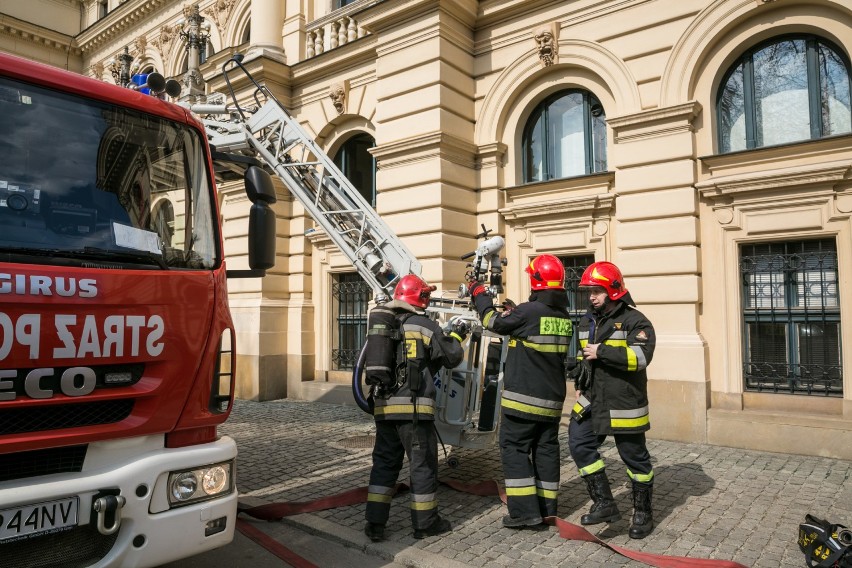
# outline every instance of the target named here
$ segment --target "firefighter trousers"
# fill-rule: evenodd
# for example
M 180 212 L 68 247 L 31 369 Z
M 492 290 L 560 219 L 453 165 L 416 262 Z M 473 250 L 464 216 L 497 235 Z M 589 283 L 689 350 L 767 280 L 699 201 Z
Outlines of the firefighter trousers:
M 558 439 L 559 422 L 536 421 L 515 417 L 504 413 L 501 418 L 500 433 L 500 447 L 509 515 L 518 519 L 534 519 L 557 515 L 557 500 L 560 477 L 560 449 Z
M 366 510 L 366 521 L 382 525 L 387 523 L 394 489 L 402 466 L 404 456 L 408 456 L 410 473 L 410 502 L 412 526 L 415 530 L 429 528 L 437 519 L 437 475 L 438 461 L 437 438 L 433 422 L 429 420 L 419 420 L 416 425 L 411 421 L 387 420 L 377 420 L 376 425 L 376 440 L 372 455 L 372 467 L 370 477 Z
M 579 422 L 573 419 L 569 422 L 569 447 L 571 455 L 582 477 L 605 469 L 605 465 L 598 450 L 607 437 L 594 432 L 591 420 L 587 417 Z M 632 434 L 613 434 L 617 450 L 622 461 L 627 467 L 628 476 L 634 481 L 645 483 L 652 483 L 653 473 L 650 455 L 646 447 L 645 432 Z

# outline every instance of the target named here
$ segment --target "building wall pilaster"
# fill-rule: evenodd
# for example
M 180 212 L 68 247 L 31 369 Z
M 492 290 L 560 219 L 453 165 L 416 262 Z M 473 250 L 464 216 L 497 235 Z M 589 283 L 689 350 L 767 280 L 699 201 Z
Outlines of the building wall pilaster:
M 653 362 L 648 369 L 652 420 L 656 437 L 687 441 L 704 440 L 706 436 L 706 411 L 709 401 L 709 377 L 706 371 L 707 344 L 701 333 L 698 318 L 701 301 L 701 268 L 698 202 L 694 189 L 696 161 L 693 122 L 702 109 L 699 103 L 692 101 L 676 105 L 609 119 L 613 135 L 608 167 L 615 170 L 615 190 L 618 195 L 612 232 L 618 236 L 610 259 L 622 269 L 628 287 L 640 310 L 648 316 L 657 331 L 657 341 Z

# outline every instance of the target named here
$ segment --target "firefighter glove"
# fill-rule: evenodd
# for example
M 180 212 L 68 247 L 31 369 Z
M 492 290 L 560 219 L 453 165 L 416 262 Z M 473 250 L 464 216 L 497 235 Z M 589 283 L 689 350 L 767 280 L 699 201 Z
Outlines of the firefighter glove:
M 452 324 L 449 336 L 456 338 L 460 342 L 464 341 L 468 334 L 470 330 L 470 326 L 464 320 L 458 319 Z
M 592 379 L 592 373 L 591 364 L 584 360 L 576 367 L 577 371 L 575 371 L 575 389 L 584 392 L 588 391 L 591 387 Z

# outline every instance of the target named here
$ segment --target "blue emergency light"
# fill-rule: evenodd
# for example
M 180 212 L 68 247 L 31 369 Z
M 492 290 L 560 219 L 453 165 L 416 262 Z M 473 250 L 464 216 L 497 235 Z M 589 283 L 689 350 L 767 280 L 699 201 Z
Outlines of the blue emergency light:
M 146 87 L 142 88 L 138 88 L 147 84 L 149 74 L 136 74 L 131 77 L 131 82 L 137 86 L 137 90 L 142 93 L 150 95 L 151 93 L 150 88 Z

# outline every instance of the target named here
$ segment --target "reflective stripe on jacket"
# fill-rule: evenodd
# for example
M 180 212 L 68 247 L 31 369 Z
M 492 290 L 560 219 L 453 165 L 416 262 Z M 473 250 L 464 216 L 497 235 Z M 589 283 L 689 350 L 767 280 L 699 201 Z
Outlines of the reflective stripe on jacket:
M 417 369 L 421 377 L 421 385 L 412 402 L 412 394 L 407 381 L 390 398 L 374 398 L 374 420 L 414 420 L 415 410 L 418 420 L 434 420 L 435 389 L 434 376 L 442 366 L 452 368 L 461 363 L 464 353 L 458 340 L 445 335 L 439 325 L 421 312 L 417 312 L 407 304 L 399 301 L 394 301 L 385 305 L 393 308 L 400 313 L 413 312 L 413 314 L 405 319 L 402 327 L 405 355 L 409 363 L 408 369 Z
M 522 303 L 510 311 L 498 312 L 489 295 L 481 294 L 475 297 L 475 303 L 485 328 L 501 335 L 507 335 L 508 349 L 501 406 L 506 414 L 538 421 L 559 422 L 566 394 L 565 360 L 572 334 L 572 325 L 566 310 L 567 296 L 563 290 L 547 290 L 533 293 L 529 302 Z
M 623 301 L 619 301 L 612 312 L 597 317 L 589 311 L 579 322 L 577 332 L 581 349 L 590 343 L 599 343 L 596 360 L 592 361 L 592 387 L 586 394 L 591 403 L 591 417 L 595 433 L 600 435 L 643 432 L 650 429 L 646 368 L 653 356 L 656 339 L 652 323 L 639 311 Z M 577 359 L 583 359 L 580 352 Z

